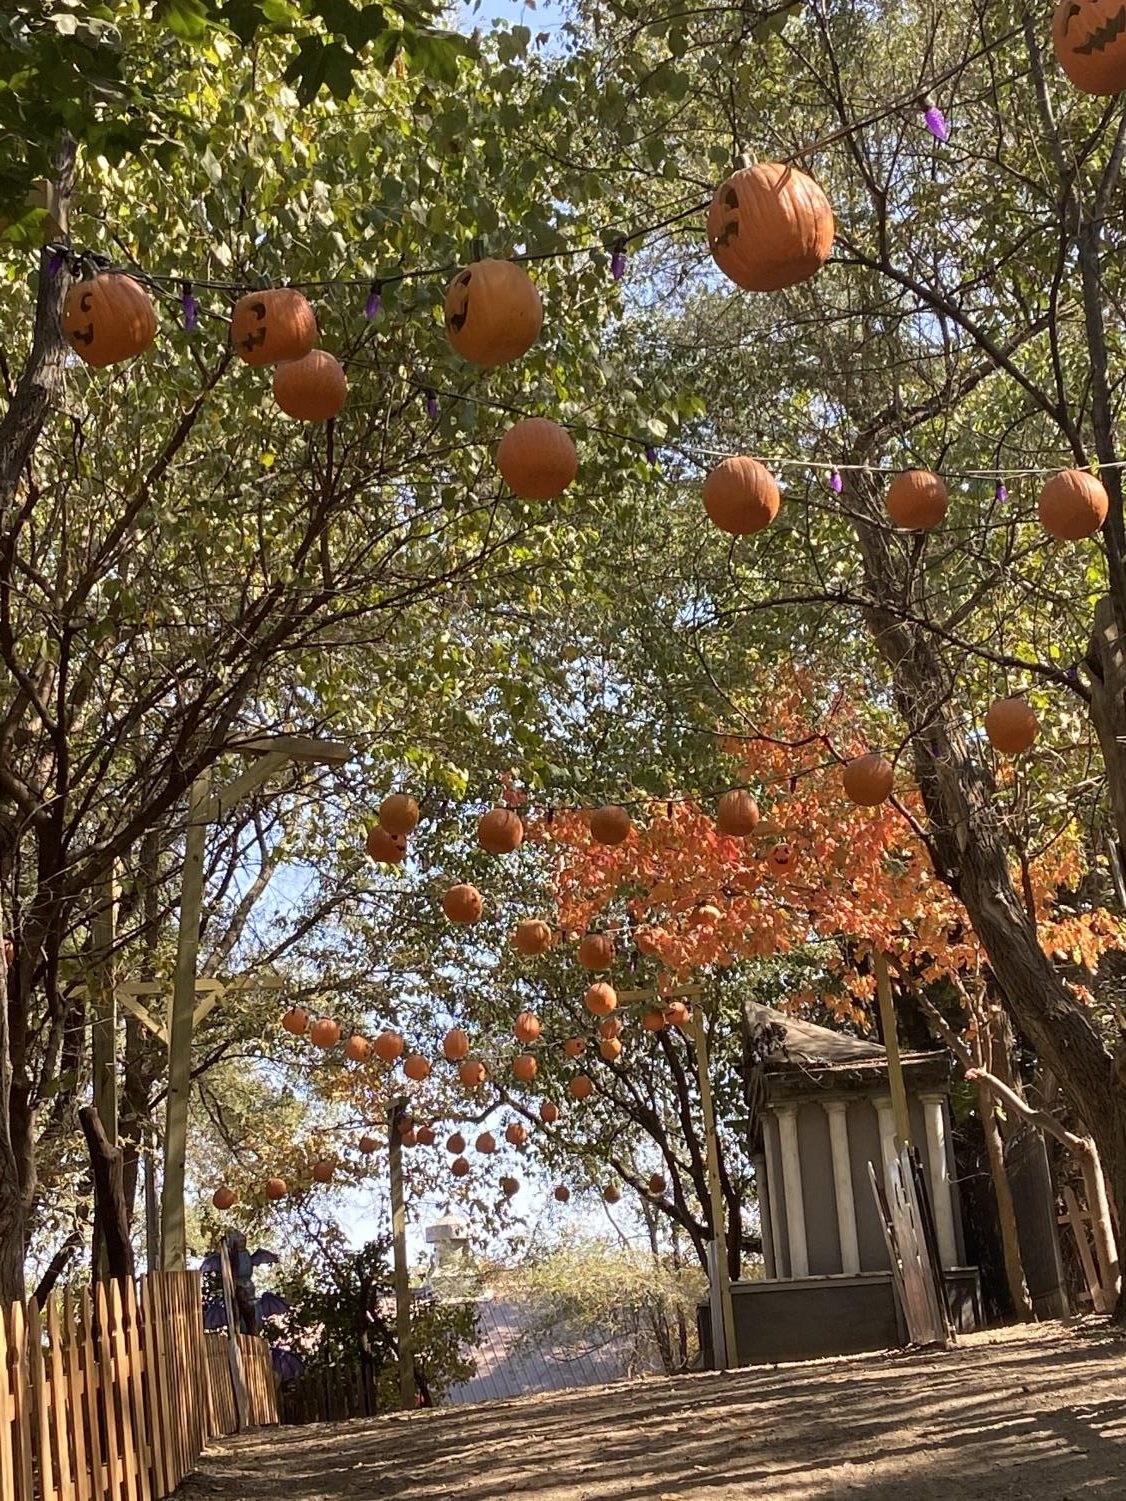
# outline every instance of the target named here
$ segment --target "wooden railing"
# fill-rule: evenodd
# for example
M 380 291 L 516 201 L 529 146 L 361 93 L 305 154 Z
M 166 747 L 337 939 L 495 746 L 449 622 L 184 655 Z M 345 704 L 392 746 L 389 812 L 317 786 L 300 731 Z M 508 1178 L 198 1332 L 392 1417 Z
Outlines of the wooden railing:
M 39 1311 L 35 1302 L 0 1313 L 0 1498 L 4 1501 L 163 1501 L 194 1467 L 207 1440 L 237 1428 L 225 1337 L 203 1335 L 199 1273 L 153 1273 L 136 1284 L 102 1283 L 78 1296 L 66 1292 Z M 277 1422 L 269 1349 L 264 1340 L 240 1337 L 253 1423 Z

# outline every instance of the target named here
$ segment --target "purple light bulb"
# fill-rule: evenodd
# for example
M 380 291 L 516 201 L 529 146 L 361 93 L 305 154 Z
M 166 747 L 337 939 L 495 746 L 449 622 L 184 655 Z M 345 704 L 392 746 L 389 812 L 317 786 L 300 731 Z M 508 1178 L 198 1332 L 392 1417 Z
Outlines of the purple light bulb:
M 53 279 L 58 277 L 65 263 L 65 257 L 63 252 L 59 250 L 55 250 L 51 255 L 49 260 L 47 269 L 49 277 Z
M 365 306 L 365 317 L 370 320 L 375 318 L 379 313 L 381 305 L 381 283 L 373 282 L 370 289 Z
M 430 421 L 437 421 L 439 409 L 437 399 L 434 392 L 427 393 L 426 408 L 427 416 Z
M 834 468 L 831 472 L 828 481 L 830 490 L 835 494 L 841 494 L 843 489 L 843 481 L 841 475 L 838 470 Z
M 939 107 L 932 103 L 927 105 L 924 114 L 924 119 L 927 129 L 935 139 L 942 143 L 947 142 L 949 135 L 949 126 L 943 113 Z
M 645 457 L 647 462 L 651 465 L 655 465 L 658 459 L 658 452 L 656 448 L 651 445 L 647 445 L 645 449 Z
M 1008 491 L 1003 481 L 998 480 L 995 489 L 995 500 L 999 503 L 1005 503 L 1008 498 Z
M 190 332 L 195 330 L 197 326 L 199 309 L 197 301 L 194 297 L 190 283 L 184 283 L 182 291 L 182 308 L 184 329 Z
M 614 248 L 611 261 L 611 276 L 615 282 L 620 281 L 624 275 L 626 267 L 626 251 L 624 242 L 619 242 Z

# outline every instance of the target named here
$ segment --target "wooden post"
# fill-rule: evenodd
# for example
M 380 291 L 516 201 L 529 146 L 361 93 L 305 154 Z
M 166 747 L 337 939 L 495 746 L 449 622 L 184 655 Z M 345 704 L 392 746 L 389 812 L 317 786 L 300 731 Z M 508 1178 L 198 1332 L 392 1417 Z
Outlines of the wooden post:
M 910 1123 L 906 1091 L 897 1037 L 897 1022 L 892 995 L 886 955 L 881 950 L 875 950 L 874 957 L 880 1018 L 888 1067 L 890 1091 L 895 1125 L 897 1151 L 911 1143 Z
M 99 906 L 92 920 L 91 933 L 94 956 L 88 991 L 91 1005 L 92 1080 L 94 1105 L 109 1144 L 116 1147 L 118 1136 L 118 1097 L 116 1063 L 116 1003 L 113 953 L 116 936 L 116 906 L 118 897 L 116 871 L 113 866 L 99 893 Z
M 722 1322 L 727 1365 L 738 1365 L 738 1358 L 725 1229 L 725 1211 L 720 1176 L 718 1146 L 702 1005 L 694 1007 L 692 1031 L 695 1045 L 699 1088 L 705 1128 L 707 1163 L 716 1270 L 722 1314 Z
M 239 1338 L 238 1314 L 234 1288 L 234 1279 L 226 1238 L 219 1242 L 219 1252 L 228 1334 L 228 1357 L 237 1413 L 238 1429 L 244 1432 L 250 1425 L 248 1396 L 242 1362 L 242 1353 Z
M 191 788 L 181 895 L 178 938 L 169 1039 L 169 1085 L 167 1101 L 162 1210 L 161 1264 L 165 1271 L 186 1269 L 186 1236 L 184 1195 L 187 1125 L 196 988 L 196 974 L 203 892 L 203 866 L 207 820 L 210 809 L 210 772 L 198 776 Z
M 406 1227 L 402 1167 L 402 1147 L 399 1124 L 407 1102 L 400 1098 L 390 1109 L 388 1145 L 393 1242 L 393 1254 L 400 1402 L 403 1410 L 412 1410 L 416 1404 L 413 1363 L 409 1277 L 406 1242 Z
M 158 1271 L 160 1266 L 159 1210 L 156 1186 L 156 1145 L 155 1132 L 150 1128 L 145 1134 L 142 1146 L 143 1154 L 146 1245 L 146 1256 L 147 1270 L 151 1273 Z

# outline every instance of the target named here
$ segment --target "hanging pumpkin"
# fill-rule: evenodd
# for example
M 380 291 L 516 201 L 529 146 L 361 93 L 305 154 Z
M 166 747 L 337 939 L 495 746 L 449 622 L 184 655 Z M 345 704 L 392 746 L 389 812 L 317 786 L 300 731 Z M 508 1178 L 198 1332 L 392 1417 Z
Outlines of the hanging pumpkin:
M 764 162 L 738 169 L 717 188 L 708 213 L 707 230 L 710 253 L 723 273 L 743 290 L 770 292 L 793 286 L 813 276 L 826 263 L 832 248 L 835 232 L 834 216 L 827 197 L 813 179 L 790 164 Z
M 568 1187 L 564 1185 L 558 1185 L 554 1190 L 554 1198 L 561 1203 L 567 1203 L 570 1198 L 570 1191 Z
M 582 1101 L 590 1097 L 594 1090 L 593 1082 L 586 1074 L 578 1074 L 569 1081 L 568 1089 L 572 1097 L 578 1101 Z
M 345 405 L 348 387 L 345 372 L 339 361 L 326 350 L 315 349 L 298 359 L 290 360 L 277 365 L 273 379 L 273 396 L 283 412 L 297 420 L 321 423 L 335 418 Z
M 536 957 L 544 953 L 551 947 L 553 938 L 552 930 L 547 923 L 537 919 L 525 919 L 518 923 L 513 934 L 512 941 L 517 950 L 526 957 Z
M 682 1001 L 673 999 L 664 1009 L 664 1020 L 667 1027 L 684 1027 L 691 1021 L 691 1009 Z
M 423 1146 L 431 1146 L 435 1144 L 436 1140 L 436 1134 L 433 1128 L 429 1126 L 422 1126 L 417 1128 L 416 1133 L 416 1137 L 418 1145 Z
M 369 1155 L 373 1154 L 378 1150 L 379 1142 L 377 1138 L 368 1134 L 364 1134 L 359 1141 L 359 1151 L 365 1155 Z
M 618 1037 L 603 1037 L 599 1043 L 599 1051 L 603 1060 L 609 1062 L 615 1061 L 621 1054 L 623 1045 Z
M 379 863 L 395 865 L 401 864 L 406 855 L 406 843 L 403 837 L 394 835 L 379 824 L 375 824 L 368 831 L 366 838 L 366 850 L 369 857 Z
M 1126 90 L 1126 20 L 1119 0 L 1087 0 L 1083 5 L 1074 0 L 1060 0 L 1053 15 L 1052 30 L 1053 43 L 1060 66 L 1075 86 L 1092 95 L 1111 96 Z
M 654 1197 L 659 1197 L 665 1193 L 667 1186 L 665 1178 L 662 1175 L 654 1173 L 650 1178 L 647 1185 L 649 1194 Z
M 503 855 L 511 853 L 518 849 L 524 839 L 524 827 L 519 815 L 509 808 L 497 807 L 484 814 L 479 820 L 477 828 L 478 843 L 490 854 Z
M 61 320 L 63 333 L 70 347 L 86 363 L 95 368 L 103 368 L 143 353 L 153 342 L 156 332 L 156 314 L 151 298 L 141 285 L 130 276 L 116 272 L 103 272 L 94 277 L 75 282 L 66 293 Z
M 616 1016 L 610 1016 L 599 1024 L 598 1032 L 601 1038 L 615 1038 L 621 1035 L 623 1028 L 623 1024 L 620 1018 Z
M 772 870 L 777 874 L 785 874 L 791 871 L 796 863 L 796 852 L 791 844 L 783 841 L 774 845 L 768 854 L 768 862 Z
M 417 1054 L 410 1054 L 405 1059 L 402 1066 L 405 1076 L 415 1082 L 423 1082 L 429 1077 L 431 1070 L 431 1065 L 425 1057 Z
M 559 1108 L 553 1101 L 545 1100 L 541 1102 L 539 1113 L 541 1122 L 548 1125 L 553 1124 L 558 1121 L 560 1114 Z
M 447 1139 L 446 1148 L 452 1155 L 460 1155 L 466 1150 L 466 1138 L 459 1132 L 454 1132 Z
M 781 497 L 777 482 L 766 467 L 753 458 L 733 455 L 710 470 L 703 483 L 703 498 L 705 510 L 712 523 L 731 536 L 752 535 L 766 528 L 776 517 L 780 509 Z
M 309 1030 L 309 1038 L 316 1046 L 325 1049 L 335 1046 L 340 1040 L 341 1030 L 338 1024 L 330 1018 L 322 1017 L 315 1020 Z
M 1088 471 L 1072 468 L 1053 475 L 1042 488 L 1039 499 L 1039 515 L 1041 523 L 1050 534 L 1061 540 L 1079 540 L 1092 535 L 1103 525 L 1109 510 L 1109 496 L 1101 481 Z
M 287 1194 L 288 1190 L 286 1181 L 279 1177 L 271 1177 L 266 1184 L 266 1194 L 269 1199 L 275 1201 L 279 1200 Z
M 393 1063 L 402 1055 L 405 1045 L 404 1040 L 400 1034 L 392 1030 L 385 1030 L 378 1035 L 373 1044 L 373 1050 L 377 1058 L 386 1063 Z
M 586 1048 L 586 1040 L 581 1037 L 573 1037 L 564 1041 L 563 1048 L 564 1053 L 567 1057 L 576 1058 L 582 1055 Z
M 517 1040 L 526 1044 L 533 1043 L 539 1038 L 541 1031 L 541 1025 L 537 1016 L 529 1010 L 524 1010 L 517 1016 L 514 1028 L 514 1034 Z
M 602 1196 L 605 1202 L 613 1205 L 621 1200 L 621 1192 L 617 1185 L 610 1184 L 604 1189 Z
M 723 918 L 722 910 L 712 903 L 700 903 L 688 914 L 687 925 L 690 929 L 712 927 Z
M 941 523 L 948 510 L 948 492 L 940 476 L 926 469 L 910 469 L 895 475 L 889 486 L 885 502 L 888 515 L 895 526 L 905 530 L 929 530 Z
M 624 807 L 613 805 L 607 805 L 592 811 L 589 820 L 590 833 L 595 842 L 607 846 L 618 846 L 628 838 L 632 825 L 630 815 Z
M 398 1133 L 400 1137 L 404 1137 L 414 1129 L 414 1122 L 412 1117 L 408 1114 L 401 1114 L 398 1119 L 397 1126 Z
M 664 1029 L 665 1023 L 664 1013 L 660 1010 L 649 1006 L 643 1011 L 641 1020 L 643 1029 L 650 1032 L 657 1033 Z
M 580 941 L 578 948 L 578 959 L 581 966 L 589 971 L 598 972 L 609 970 L 614 963 L 614 946 L 612 938 L 603 933 L 587 933 Z
M 310 353 L 316 344 L 318 329 L 313 307 L 300 292 L 292 288 L 273 288 L 248 293 L 237 301 L 232 311 L 230 330 L 230 341 L 237 354 L 251 366 L 275 365 L 283 361 L 297 361 Z
M 226 1212 L 237 1202 L 237 1194 L 227 1186 L 222 1186 L 216 1189 L 212 1197 L 212 1201 L 214 1208 L 221 1212 Z
M 607 1016 L 617 1007 L 617 994 L 613 987 L 605 982 L 596 982 L 587 989 L 584 998 L 584 1004 L 587 1010 L 598 1016 Z
M 512 1198 L 520 1191 L 520 1181 L 514 1177 L 508 1176 L 503 1176 L 500 1180 L 500 1185 L 503 1192 L 507 1198 Z
M 397 839 L 403 839 L 415 830 L 420 820 L 420 812 L 418 804 L 412 796 L 404 793 L 393 793 L 382 801 L 379 811 L 379 824 L 388 834 Z
M 528 1138 L 528 1130 L 522 1123 L 514 1121 L 507 1126 L 505 1133 L 505 1139 L 511 1145 L 518 1147 L 523 1146 Z
M 480 1153 L 488 1155 L 495 1152 L 497 1145 L 495 1137 L 490 1132 L 483 1132 L 477 1138 L 475 1142 L 475 1150 Z
M 372 1051 L 372 1045 L 367 1039 L 360 1035 L 354 1034 L 348 1040 L 345 1046 L 345 1057 L 354 1062 L 365 1062 L 370 1058 Z
M 885 801 L 891 794 L 894 783 L 894 766 L 879 753 L 871 752 L 848 761 L 844 768 L 842 776 L 844 792 L 851 801 L 863 807 L 874 807 Z
M 470 1039 L 467 1033 L 459 1028 L 454 1028 L 446 1033 L 442 1043 L 443 1053 L 446 1059 L 451 1062 L 458 1062 L 467 1057 L 470 1050 Z
M 467 1176 L 470 1171 L 470 1165 L 467 1159 L 463 1157 L 457 1157 L 451 1164 L 451 1172 L 453 1176 L 459 1178 Z
M 985 716 L 985 732 L 992 746 L 1002 754 L 1011 755 L 1019 754 L 1028 749 L 1038 737 L 1039 727 L 1037 716 L 1028 701 L 1021 696 L 1015 696 L 993 703 Z
M 718 799 L 716 811 L 716 824 L 721 833 L 736 837 L 745 837 L 753 832 L 759 821 L 759 810 L 753 797 L 745 789 L 731 789 Z
M 404 1148 L 414 1148 L 418 1143 L 418 1137 L 417 1132 L 413 1126 L 401 1133 L 401 1140 Z
M 516 1057 L 513 1063 L 513 1074 L 518 1081 L 525 1083 L 530 1083 L 535 1079 L 538 1069 L 537 1060 L 532 1054 L 524 1053 Z
M 528 273 L 513 261 L 485 259 L 474 262 L 458 273 L 446 291 L 444 312 L 447 337 L 454 351 L 470 363 L 489 368 L 520 359 L 536 341 L 542 328 L 543 312 L 540 296 Z
M 551 420 L 534 417 L 520 420 L 507 430 L 497 449 L 496 462 L 504 480 L 517 496 L 525 500 L 546 501 L 560 496 L 576 478 L 578 467 L 578 456 L 574 442 L 566 428 Z
M 281 1023 L 283 1029 L 295 1036 L 303 1035 L 308 1029 L 309 1021 L 307 1013 L 301 1007 L 293 1007 L 283 1015 Z
M 334 1173 L 334 1164 L 326 1159 L 321 1159 L 314 1164 L 312 1174 L 314 1181 L 323 1184 L 331 1183 Z
M 463 1062 L 459 1068 L 459 1078 L 463 1086 L 467 1089 L 475 1089 L 483 1085 L 487 1077 L 487 1071 L 483 1062 L 479 1059 L 471 1058 Z
M 483 914 L 484 902 L 480 892 L 474 886 L 461 882 L 449 888 L 442 898 L 443 909 L 449 920 L 460 925 L 470 925 L 476 923 Z

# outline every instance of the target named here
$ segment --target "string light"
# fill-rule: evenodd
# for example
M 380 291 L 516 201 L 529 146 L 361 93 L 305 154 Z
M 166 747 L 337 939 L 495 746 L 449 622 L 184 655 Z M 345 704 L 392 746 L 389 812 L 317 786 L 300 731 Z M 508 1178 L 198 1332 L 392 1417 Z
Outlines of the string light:
M 626 239 L 621 239 L 614 245 L 611 261 L 611 277 L 616 282 L 620 281 L 624 275 L 626 267 Z
M 381 301 L 382 281 L 376 280 L 371 283 L 365 307 L 365 317 L 369 320 L 374 319 L 380 311 Z
M 833 493 L 838 495 L 842 493 L 843 489 L 843 479 L 838 469 L 834 467 L 830 472 L 828 482 L 829 488 Z
M 198 323 L 199 305 L 194 295 L 191 282 L 185 281 L 182 285 L 181 302 L 183 314 L 183 324 L 186 331 L 191 332 L 196 329 Z
M 426 410 L 428 419 L 433 422 L 437 420 L 439 413 L 439 408 L 436 394 L 432 391 L 428 391 L 426 398 Z
M 650 466 L 656 465 L 658 461 L 658 450 L 651 445 L 647 445 L 645 449 L 645 457 Z
M 1002 480 L 998 480 L 995 489 L 995 501 L 1004 504 L 1008 499 L 1008 492 L 1007 488 Z
M 921 102 L 924 112 L 924 121 L 928 130 L 933 137 L 941 143 L 946 143 L 949 137 L 949 125 L 942 111 L 934 102 L 929 95 L 924 95 Z

